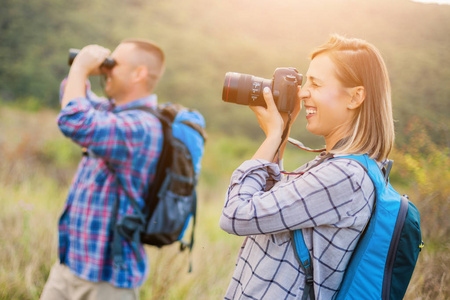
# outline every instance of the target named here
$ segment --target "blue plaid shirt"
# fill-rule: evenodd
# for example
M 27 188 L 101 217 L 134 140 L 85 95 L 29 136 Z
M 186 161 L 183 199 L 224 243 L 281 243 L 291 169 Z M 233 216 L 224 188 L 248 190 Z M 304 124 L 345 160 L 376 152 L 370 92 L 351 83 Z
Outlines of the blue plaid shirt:
M 95 282 L 106 281 L 117 287 L 132 288 L 140 286 L 145 280 L 149 271 L 147 258 L 143 246 L 139 245 L 139 250 L 142 258 L 139 262 L 129 243 L 122 239 L 124 266 L 116 267 L 113 263 L 111 250 L 113 235 L 112 212 L 115 201 L 120 199 L 117 220 L 126 214 L 133 213 L 133 209 L 128 197 L 122 188 L 118 188 L 115 174 L 110 171 L 111 166 L 126 186 L 128 193 L 134 197 L 140 206 L 144 205 L 143 195 L 153 179 L 162 145 L 162 129 L 159 120 L 150 113 L 140 110 L 123 110 L 141 106 L 157 107 L 157 95 L 152 95 L 114 108 L 111 102 L 96 96 L 87 85 L 87 98 L 79 98 L 71 100 L 66 107 L 61 110 L 57 120 L 60 129 L 65 136 L 94 153 L 99 158 L 87 157 L 82 158 L 71 186 L 64 209 L 59 222 L 59 254 L 60 262 L 65 264 L 80 278 Z M 61 86 L 61 99 L 65 81 Z

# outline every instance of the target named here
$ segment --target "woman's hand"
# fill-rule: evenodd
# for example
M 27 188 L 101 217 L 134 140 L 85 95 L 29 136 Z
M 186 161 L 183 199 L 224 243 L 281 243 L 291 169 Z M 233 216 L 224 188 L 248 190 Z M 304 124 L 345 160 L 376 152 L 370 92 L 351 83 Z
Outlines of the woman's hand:
M 281 142 L 281 137 L 283 130 L 284 126 L 284 122 L 282 117 L 279 112 L 275 104 L 271 90 L 266 86 L 263 91 L 263 96 L 265 100 L 267 108 L 260 106 L 249 106 L 254 112 L 257 118 L 259 124 L 262 129 L 267 137 L 279 137 Z
M 263 96 L 266 102 L 267 108 L 259 106 L 249 106 L 255 113 L 258 120 L 260 126 L 263 130 L 266 135 L 276 134 L 277 130 L 281 128 L 282 133 L 289 120 L 289 112 L 279 112 L 274 101 L 273 96 L 269 88 L 265 88 L 263 92 Z M 301 88 L 299 85 L 298 88 L 297 97 L 295 103 L 294 108 L 291 112 L 291 120 L 289 126 L 295 121 L 298 115 L 301 110 L 301 101 L 300 94 Z M 282 124 L 280 124 L 279 116 L 282 120 Z
M 281 145 L 284 128 L 288 125 L 289 114 L 285 112 L 280 113 L 277 108 L 274 101 L 273 96 L 269 88 L 266 87 L 263 92 L 263 95 L 266 102 L 267 108 L 259 106 L 249 106 L 254 111 L 260 126 L 263 130 L 266 136 L 265 140 L 253 157 L 253 159 L 264 159 L 268 161 L 275 161 L 275 156 L 278 150 L 280 151 L 279 156 L 280 160 L 283 156 L 284 150 L 287 138 L 282 145 Z M 289 137 L 290 127 L 297 117 L 301 109 L 300 90 L 300 85 L 298 89 L 297 97 L 294 109 L 291 113 L 291 119 L 287 133 Z
M 273 161 L 282 140 L 282 135 L 284 126 L 284 122 L 282 117 L 278 111 L 274 101 L 273 96 L 269 88 L 265 87 L 263 92 L 263 96 L 266 102 L 267 109 L 261 106 L 249 106 L 254 111 L 257 118 L 260 126 L 263 130 L 266 136 L 266 138 L 252 158 L 253 159 L 263 159 L 269 161 Z

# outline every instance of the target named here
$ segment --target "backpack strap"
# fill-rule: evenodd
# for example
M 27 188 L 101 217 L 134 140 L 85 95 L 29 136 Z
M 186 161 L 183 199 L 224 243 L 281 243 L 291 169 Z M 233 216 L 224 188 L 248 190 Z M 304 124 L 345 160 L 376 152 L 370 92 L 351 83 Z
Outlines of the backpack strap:
M 173 120 L 170 116 L 166 116 L 160 113 L 159 111 L 147 106 L 141 106 L 132 108 L 145 111 L 154 115 L 160 122 L 162 127 L 163 137 L 163 143 L 160 156 L 158 160 L 157 167 L 155 171 L 155 175 L 162 174 L 166 171 L 164 167 L 168 159 L 170 158 L 167 150 L 169 146 L 169 140 L 167 137 L 172 134 L 171 124 Z M 157 187 L 162 185 L 164 183 L 160 180 L 164 179 L 164 176 L 155 176 L 154 180 L 150 187 L 149 186 L 149 191 L 145 199 L 146 204 L 145 207 L 146 207 L 145 214 L 151 217 L 157 206 L 157 201 L 151 201 L 152 199 L 156 199 L 158 191 Z
M 130 195 L 114 169 L 105 160 L 105 164 L 110 171 L 114 174 L 118 185 L 126 194 L 135 211 L 135 214 L 125 216 L 119 221 L 117 221 L 117 216 L 119 209 L 119 197 L 116 198 L 111 214 L 111 225 L 113 229 L 112 254 L 114 265 L 120 268 L 125 268 L 122 252 L 122 246 L 120 236 L 126 239 L 130 244 L 134 253 L 139 261 L 142 261 L 142 257 L 139 251 L 138 246 L 140 242 L 140 232 L 143 231 L 145 223 L 145 217 L 135 199 Z M 83 148 L 82 151 L 83 156 L 85 156 L 97 159 L 101 159 L 101 157 L 97 156 L 93 151 L 88 148 Z
M 358 162 L 365 170 L 368 174 L 372 181 L 377 192 L 378 193 L 385 189 L 389 182 L 389 174 L 393 164 L 393 161 L 389 160 L 384 170 L 380 169 L 380 168 L 374 159 L 370 159 L 368 155 L 364 154 L 365 155 L 351 155 L 336 157 L 333 159 L 342 159 L 342 158 L 354 160 Z
M 123 216 L 121 220 L 117 221 L 117 216 L 119 205 L 119 199 L 117 198 L 113 208 L 113 218 L 111 222 L 114 229 L 114 233 L 112 245 L 112 252 L 114 265 L 121 267 L 125 267 L 122 252 L 122 248 L 120 236 L 121 236 L 130 243 L 133 251 L 139 262 L 142 261 L 142 257 L 139 251 L 138 246 L 141 242 L 140 234 L 144 232 L 146 223 L 146 215 L 153 212 L 156 206 L 156 201 L 152 201 L 148 204 L 146 199 L 144 207 L 144 211 L 140 208 L 137 202 L 129 193 L 120 179 L 111 167 L 108 166 L 111 171 L 116 175 L 116 179 L 118 184 L 126 194 L 133 207 L 135 214 Z M 150 107 L 143 106 L 139 107 L 128 108 L 127 110 L 139 109 L 151 113 L 160 120 L 163 128 L 163 135 L 166 135 L 166 128 L 168 127 L 169 121 L 162 116 L 154 109 Z M 149 188 L 149 194 L 152 194 L 153 183 Z M 164 156 L 162 152 L 160 156 Z M 147 197 L 148 200 L 149 195 Z
M 187 248 L 189 248 L 189 265 L 188 272 L 191 273 L 192 271 L 192 251 L 194 243 L 194 236 L 196 223 L 197 205 L 197 197 L 195 189 L 193 193 L 194 200 L 194 204 L 192 218 L 192 227 L 191 238 L 189 243 L 186 242 L 181 239 L 179 240 L 180 244 L 180 251 L 184 251 Z M 187 221 L 180 235 L 181 236 L 182 236 L 188 225 Z
M 387 164 L 384 169 L 384 179 L 387 185 L 389 179 L 389 175 L 393 165 L 394 161 L 393 160 L 389 160 L 388 159 Z
M 125 268 L 122 252 L 122 248 L 120 236 L 129 242 L 136 257 L 139 262 L 143 259 L 139 251 L 138 246 L 140 243 L 140 233 L 144 230 L 145 222 L 145 216 L 142 211 L 137 202 L 129 193 L 125 186 L 121 181 L 120 178 L 110 166 L 107 167 L 114 173 L 118 184 L 126 194 L 132 205 L 134 210 L 134 214 L 123 216 L 121 220 L 117 221 L 117 216 L 119 209 L 119 197 L 117 197 L 113 207 L 111 223 L 114 229 L 112 248 L 113 261 L 115 265 L 121 268 Z
M 304 239 L 301 228 L 290 232 L 292 245 L 293 245 L 295 256 L 300 265 L 303 269 L 305 273 L 305 284 L 303 292 L 302 300 L 306 300 L 309 294 L 311 300 L 315 300 L 315 296 L 313 286 L 314 281 L 313 280 L 313 273 L 310 255 L 307 247 L 304 241 Z

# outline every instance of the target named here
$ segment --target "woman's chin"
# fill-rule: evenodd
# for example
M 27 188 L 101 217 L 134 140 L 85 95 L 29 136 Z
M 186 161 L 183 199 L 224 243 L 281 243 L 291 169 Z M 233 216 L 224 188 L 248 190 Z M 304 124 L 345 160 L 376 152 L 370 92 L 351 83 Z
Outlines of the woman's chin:
M 308 123 L 306 127 L 307 130 L 311 133 L 315 135 L 320 135 L 317 129 L 318 128 L 316 128 L 312 125 Z

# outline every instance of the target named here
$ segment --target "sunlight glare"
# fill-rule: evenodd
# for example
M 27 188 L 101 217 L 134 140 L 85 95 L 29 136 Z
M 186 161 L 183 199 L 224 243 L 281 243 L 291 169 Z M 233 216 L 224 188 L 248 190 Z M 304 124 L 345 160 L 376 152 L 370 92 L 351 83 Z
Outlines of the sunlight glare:
M 411 0 L 411 1 L 420 3 L 429 4 L 433 4 L 446 5 L 450 5 L 450 0 Z

